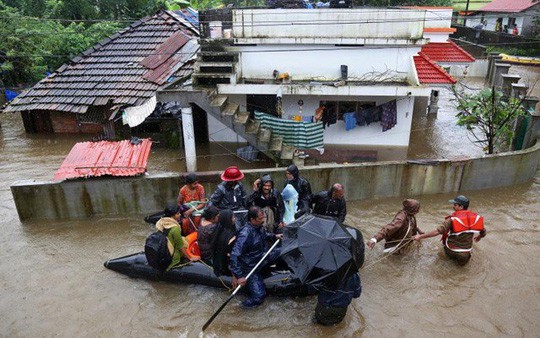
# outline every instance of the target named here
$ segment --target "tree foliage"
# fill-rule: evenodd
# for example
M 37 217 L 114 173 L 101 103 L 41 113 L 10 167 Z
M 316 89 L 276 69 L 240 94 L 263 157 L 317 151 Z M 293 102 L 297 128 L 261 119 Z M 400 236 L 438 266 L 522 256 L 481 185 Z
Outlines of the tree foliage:
M 457 125 L 466 127 L 474 139 L 475 143 L 482 147 L 487 154 L 492 154 L 499 151 L 507 149 L 510 145 L 514 136 L 514 123 L 517 118 L 525 114 L 525 111 L 521 100 L 513 98 L 504 98 L 502 92 L 495 90 L 495 88 L 487 88 L 472 94 L 459 91 L 454 85 L 453 90 L 457 103 L 458 114 L 456 116 L 458 119 Z

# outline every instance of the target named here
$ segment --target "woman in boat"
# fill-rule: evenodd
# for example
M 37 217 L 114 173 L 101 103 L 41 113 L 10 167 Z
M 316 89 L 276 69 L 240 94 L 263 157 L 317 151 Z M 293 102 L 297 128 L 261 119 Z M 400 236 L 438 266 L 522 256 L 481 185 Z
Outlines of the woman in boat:
M 181 225 L 182 227 L 182 234 L 186 236 L 193 232 L 197 231 L 197 227 L 200 223 L 201 219 L 200 211 L 204 208 L 206 199 L 204 187 L 199 183 L 199 179 L 195 173 L 189 173 L 185 178 L 185 185 L 180 190 L 177 199 L 177 204 L 186 210 L 182 212 L 183 218 Z
M 235 217 L 231 209 L 225 209 L 220 211 L 219 216 L 219 222 L 216 228 L 213 241 L 212 240 L 211 250 L 213 250 L 213 254 L 212 261 L 215 275 L 218 276 L 224 275 L 231 276 L 229 265 L 230 257 L 230 253 L 236 239 Z
M 219 218 L 219 210 L 214 206 L 210 206 L 204 210 L 202 214 L 202 218 L 198 230 L 198 235 L 197 240 L 202 260 L 208 264 L 212 265 L 212 250 L 211 246 L 214 235 Z

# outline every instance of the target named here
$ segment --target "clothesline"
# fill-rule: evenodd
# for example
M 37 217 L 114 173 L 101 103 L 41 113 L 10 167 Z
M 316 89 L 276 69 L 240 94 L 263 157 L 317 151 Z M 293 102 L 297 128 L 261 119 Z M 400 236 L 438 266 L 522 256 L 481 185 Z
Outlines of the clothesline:
M 261 126 L 272 130 L 272 134 L 283 138 L 283 142 L 302 149 L 324 149 L 324 132 L 322 123 L 315 123 L 298 121 L 294 121 L 278 118 L 261 112 L 255 111 L 255 120 L 260 121 L 261 122 Z

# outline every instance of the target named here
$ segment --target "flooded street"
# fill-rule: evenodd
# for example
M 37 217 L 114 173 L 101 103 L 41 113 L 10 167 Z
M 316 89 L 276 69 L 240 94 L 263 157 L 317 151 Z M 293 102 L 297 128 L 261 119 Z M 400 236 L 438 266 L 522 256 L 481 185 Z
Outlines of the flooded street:
M 197 337 L 202 326 L 229 295 L 224 290 L 192 285 L 178 285 L 133 279 L 104 268 L 103 261 L 143 250 L 144 240 L 153 228 L 142 221 L 143 215 L 69 222 L 19 222 L 9 185 L 19 179 L 50 180 L 73 145 L 86 137 L 24 134 L 20 115 L 1 114 L 0 143 L 0 267 L 0 335 L 7 337 L 59 336 L 64 337 L 107 337 L 128 336 Z M 473 257 L 467 266 L 460 267 L 445 258 L 438 238 L 426 239 L 406 257 L 384 257 L 381 244 L 366 253 L 365 267 L 361 271 L 363 295 L 354 300 L 344 321 L 335 327 L 326 328 L 310 323 L 317 297 L 297 298 L 269 298 L 261 308 L 248 311 L 239 308 L 237 300 L 233 300 L 208 329 L 208 337 L 331 337 L 469 336 L 474 337 L 492 336 L 535 337 L 540 331 L 540 261 L 538 257 L 540 250 L 540 171 L 533 182 L 509 188 L 467 192 L 472 209 L 485 217 L 487 236 L 475 246 Z M 469 143 L 464 130 L 455 125 L 451 105 L 446 102 L 449 94 L 443 90 L 441 108 L 436 118 L 415 113 L 409 158 L 444 158 L 481 155 L 481 151 Z M 347 224 L 360 228 L 366 240 L 391 219 L 401 206 L 401 198 L 348 202 Z M 419 199 L 423 205 L 417 219 L 421 230 L 429 231 L 438 225 L 451 210 L 448 200 L 454 195 L 440 194 L 425 196 L 406 196 Z M 228 150 L 214 146 L 203 152 L 209 157 L 200 159 L 199 170 L 217 170 L 235 162 L 242 168 L 266 166 L 263 161 L 249 165 L 224 155 Z M 184 170 L 180 152 L 153 150 L 148 171 L 154 173 Z

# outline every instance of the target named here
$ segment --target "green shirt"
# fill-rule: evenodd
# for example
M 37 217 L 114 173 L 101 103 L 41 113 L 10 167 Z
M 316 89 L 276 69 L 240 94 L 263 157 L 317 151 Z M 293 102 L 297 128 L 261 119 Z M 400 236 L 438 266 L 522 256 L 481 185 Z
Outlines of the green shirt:
M 184 246 L 184 242 L 183 238 L 181 234 L 181 228 L 178 226 L 173 226 L 169 231 L 167 236 L 171 244 L 173 245 L 174 249 L 172 261 L 168 268 L 165 270 L 169 271 L 173 267 L 179 264 L 181 260 L 182 256 L 182 250 L 181 250 Z

